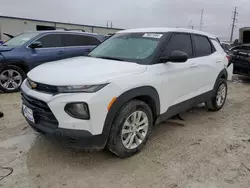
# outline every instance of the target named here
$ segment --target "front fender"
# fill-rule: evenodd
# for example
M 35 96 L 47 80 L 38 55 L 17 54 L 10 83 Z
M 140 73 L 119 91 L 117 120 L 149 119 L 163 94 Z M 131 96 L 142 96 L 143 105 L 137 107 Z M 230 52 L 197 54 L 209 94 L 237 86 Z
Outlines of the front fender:
M 127 91 L 120 95 L 112 105 L 106 117 L 102 134 L 106 135 L 107 139 L 108 138 L 109 132 L 112 124 L 115 118 L 117 113 L 125 103 L 131 100 L 139 97 L 144 96 L 150 97 L 154 101 L 155 111 L 156 116 L 158 116 L 160 113 L 160 103 L 159 96 L 157 91 L 154 87 L 150 86 L 141 86 L 143 87 L 138 87 Z

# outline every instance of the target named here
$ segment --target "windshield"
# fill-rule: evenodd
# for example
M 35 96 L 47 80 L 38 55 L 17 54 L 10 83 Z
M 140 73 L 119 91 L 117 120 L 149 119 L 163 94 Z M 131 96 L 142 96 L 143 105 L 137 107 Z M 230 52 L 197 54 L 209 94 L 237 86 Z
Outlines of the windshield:
M 162 37 L 163 39 L 163 34 L 157 33 L 120 33 L 115 35 L 108 39 L 93 50 L 89 55 L 91 57 L 110 59 L 135 62 L 143 64 L 147 64 L 147 60 L 148 61 L 152 58 L 161 39 Z
M 37 33 L 24 33 L 22 34 L 21 34 L 9 40 L 2 45 L 7 46 L 14 47 L 16 46 L 20 46 L 22 45 L 37 35 Z

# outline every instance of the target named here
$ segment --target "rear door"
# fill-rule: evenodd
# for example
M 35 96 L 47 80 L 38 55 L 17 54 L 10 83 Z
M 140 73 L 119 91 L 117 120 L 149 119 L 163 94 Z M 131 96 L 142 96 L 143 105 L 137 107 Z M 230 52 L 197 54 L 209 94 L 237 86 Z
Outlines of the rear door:
M 59 60 L 63 58 L 63 50 L 62 46 L 61 35 L 59 34 L 46 34 L 36 40 L 42 43 L 42 47 L 40 48 L 33 49 L 28 47 L 30 54 L 30 56 L 29 61 L 32 63 L 33 67 L 37 66 L 43 63 L 52 61 Z
M 63 34 L 62 39 L 62 43 L 65 48 L 65 58 L 67 58 L 79 56 L 85 56 L 89 54 L 92 50 L 94 48 L 101 43 L 101 41 L 94 37 L 85 35 L 69 34 Z
M 201 80 L 200 79 L 199 86 L 199 94 L 201 94 L 212 90 L 214 86 L 216 80 L 221 70 L 223 70 L 226 56 L 224 50 L 221 48 L 219 43 L 214 39 L 210 39 L 207 37 L 202 35 L 198 35 L 194 34 L 193 36 L 195 55 L 195 59 L 198 65 L 199 69 L 199 76 Z M 218 45 L 219 46 L 221 50 L 218 49 Z

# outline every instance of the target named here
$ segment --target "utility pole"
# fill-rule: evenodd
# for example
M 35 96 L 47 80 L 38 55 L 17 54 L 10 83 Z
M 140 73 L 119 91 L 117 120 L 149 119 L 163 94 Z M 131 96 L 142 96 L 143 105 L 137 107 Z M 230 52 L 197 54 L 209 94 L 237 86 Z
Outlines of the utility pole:
M 232 21 L 233 19 L 231 34 L 230 38 L 230 42 L 232 42 L 233 38 L 234 30 L 236 25 L 235 24 L 236 20 L 237 22 L 236 16 L 238 15 L 237 8 L 236 6 L 233 13 L 233 16 Z
M 190 20 L 190 22 L 188 26 L 188 28 L 190 28 L 192 23 L 192 20 Z
M 199 30 L 202 30 L 203 21 L 203 17 L 204 9 L 202 9 L 201 13 L 200 26 Z

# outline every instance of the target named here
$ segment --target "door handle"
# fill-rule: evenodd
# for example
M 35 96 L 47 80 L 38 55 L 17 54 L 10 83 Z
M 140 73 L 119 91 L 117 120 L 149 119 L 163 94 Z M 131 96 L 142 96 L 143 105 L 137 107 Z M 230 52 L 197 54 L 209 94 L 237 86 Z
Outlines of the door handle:
M 217 60 L 216 63 L 222 63 L 222 60 Z
M 65 53 L 63 51 L 59 51 L 58 54 L 59 55 L 63 55 Z
M 192 63 L 190 66 L 191 68 L 196 67 L 199 65 L 196 63 Z

